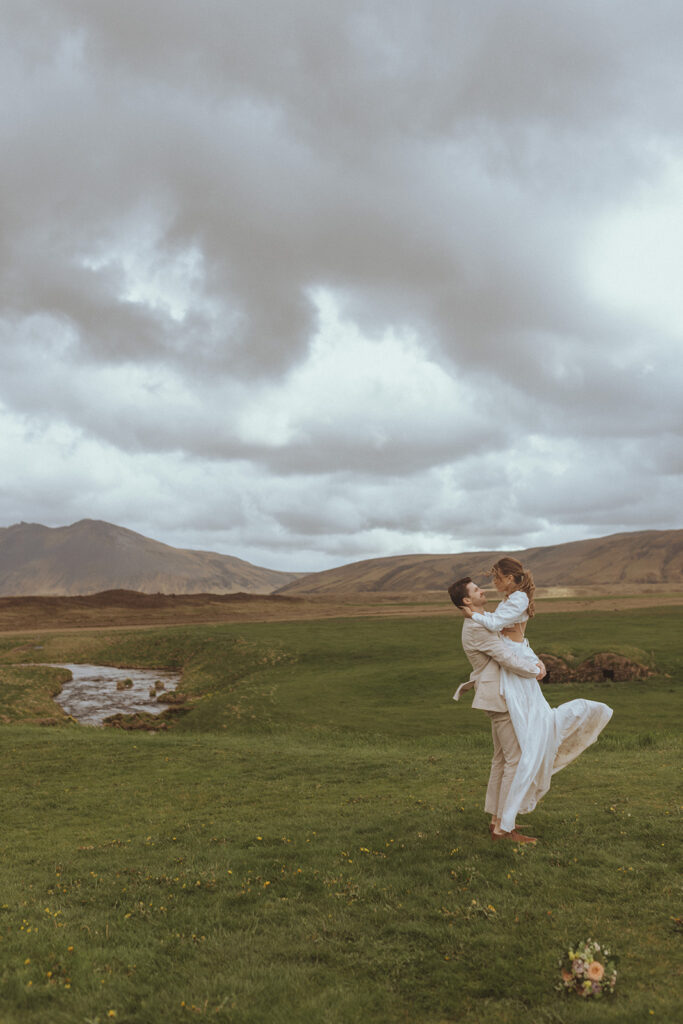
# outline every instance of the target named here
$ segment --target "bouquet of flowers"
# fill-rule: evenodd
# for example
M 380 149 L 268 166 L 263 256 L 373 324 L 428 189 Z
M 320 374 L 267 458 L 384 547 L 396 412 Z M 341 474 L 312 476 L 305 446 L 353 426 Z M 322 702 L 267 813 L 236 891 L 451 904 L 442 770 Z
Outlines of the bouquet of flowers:
M 604 995 L 612 995 L 615 989 L 617 974 L 616 968 L 617 958 L 606 948 L 590 938 L 571 947 L 559 962 L 561 970 L 561 981 L 557 986 L 557 990 L 565 992 L 574 992 L 584 998 L 600 998 Z

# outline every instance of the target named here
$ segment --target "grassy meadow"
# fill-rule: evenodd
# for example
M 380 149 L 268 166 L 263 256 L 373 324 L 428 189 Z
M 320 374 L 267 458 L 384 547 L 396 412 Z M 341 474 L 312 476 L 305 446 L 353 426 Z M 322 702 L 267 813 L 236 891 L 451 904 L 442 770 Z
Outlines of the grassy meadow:
M 459 645 L 459 616 L 345 619 L 0 635 L 0 780 L 4 810 L 0 832 L 0 1024 L 223 1021 L 238 1024 L 399 1024 L 560 1024 L 678 1020 L 677 965 L 683 912 L 676 886 L 680 846 L 678 785 L 682 663 L 680 608 L 540 615 L 528 632 L 535 650 L 578 659 L 609 649 L 650 664 L 656 673 L 644 682 L 547 686 L 551 705 L 582 695 L 609 702 L 616 713 L 598 743 L 555 778 L 552 790 L 526 823 L 541 840 L 536 848 L 490 842 L 482 809 L 490 758 L 489 720 L 450 696 L 469 671 Z M 77 726 L 51 700 L 65 674 L 28 662 L 69 661 L 182 670 L 187 703 L 159 733 Z M 594 1003 L 556 993 L 557 960 L 573 941 L 590 937 L 610 945 L 620 958 L 616 997 Z

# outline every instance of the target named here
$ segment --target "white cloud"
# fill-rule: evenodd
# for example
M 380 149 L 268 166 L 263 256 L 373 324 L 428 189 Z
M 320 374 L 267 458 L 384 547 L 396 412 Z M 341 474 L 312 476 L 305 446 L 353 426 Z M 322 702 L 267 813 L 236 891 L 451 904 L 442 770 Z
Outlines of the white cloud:
M 562 5 L 530 0 L 512 5 L 438 1 L 410 6 L 356 0 L 334 7 L 304 0 L 142 2 L 130 18 L 118 6 L 63 0 L 7 0 L 0 84 L 8 101 L 0 114 L 4 183 L 0 201 L 0 314 L 3 522 L 28 519 L 57 524 L 89 516 L 115 521 L 176 544 L 215 548 L 278 568 L 306 568 L 400 551 L 541 544 L 615 530 L 678 525 L 680 506 L 681 303 L 676 273 L 680 260 L 683 122 L 679 87 L 683 10 L 664 1 Z
M 669 339 L 678 352 L 683 336 L 683 297 L 680 284 L 680 268 L 683 261 L 683 150 L 679 155 L 663 160 L 661 155 L 653 154 L 653 161 L 660 170 L 653 180 L 639 183 L 628 200 L 605 212 L 589 237 L 586 252 L 588 282 L 598 302 L 614 309 L 620 314 L 638 318 L 643 332 L 657 332 Z

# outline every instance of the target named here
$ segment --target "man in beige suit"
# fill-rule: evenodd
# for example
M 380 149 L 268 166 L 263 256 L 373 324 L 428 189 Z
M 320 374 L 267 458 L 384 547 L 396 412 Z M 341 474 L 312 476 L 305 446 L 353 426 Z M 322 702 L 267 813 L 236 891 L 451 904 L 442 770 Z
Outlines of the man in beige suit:
M 500 828 L 500 816 L 521 755 L 520 750 L 504 697 L 500 692 L 500 666 L 508 669 L 518 675 L 542 679 L 546 668 L 524 644 L 508 645 L 498 636 L 469 618 L 465 618 L 462 633 L 463 648 L 472 666 L 471 678 L 457 690 L 455 699 L 459 699 L 460 693 L 474 686 L 475 692 L 471 707 L 484 710 L 490 718 L 494 751 L 484 810 L 491 815 L 490 831 L 492 839 L 508 839 L 519 843 L 536 841 L 534 837 L 526 836 L 517 831 L 503 832 Z M 468 576 L 451 585 L 448 592 L 454 604 L 461 610 L 467 605 L 474 612 L 483 611 L 487 601 L 486 595 Z

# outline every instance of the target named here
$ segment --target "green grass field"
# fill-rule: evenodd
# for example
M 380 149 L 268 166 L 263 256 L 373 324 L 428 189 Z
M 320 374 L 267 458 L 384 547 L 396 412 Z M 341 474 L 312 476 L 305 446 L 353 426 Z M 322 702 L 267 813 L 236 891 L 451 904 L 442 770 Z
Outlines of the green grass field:
M 536 650 L 582 658 L 600 649 L 627 653 L 657 668 L 650 681 L 546 688 L 551 705 L 581 694 L 605 700 L 616 712 L 599 742 L 555 778 L 552 790 L 528 821 L 542 841 L 536 849 L 489 841 L 482 807 L 491 754 L 487 717 L 450 697 L 466 674 L 456 614 L 426 619 L 359 619 L 0 637 L 0 778 L 5 809 L 0 834 L 0 1018 L 1 1024 L 212 1021 L 240 1024 L 344 1024 L 356 1021 L 485 1024 L 678 1021 L 677 968 L 680 940 L 678 751 L 683 665 L 679 609 L 552 615 L 535 619 L 528 634 Z M 23 664 L 34 660 L 91 662 L 132 667 L 181 668 L 190 708 L 165 732 L 128 732 L 71 725 L 51 701 L 63 675 Z M 616 997 L 593 1004 L 557 994 L 558 958 L 572 941 L 589 937 L 610 944 L 620 957 Z M 25 723 L 63 718 L 54 728 Z

